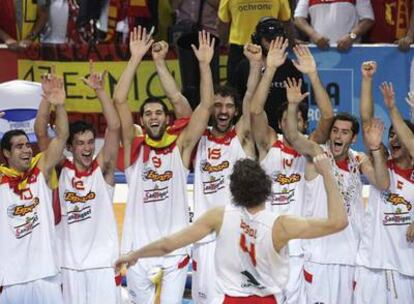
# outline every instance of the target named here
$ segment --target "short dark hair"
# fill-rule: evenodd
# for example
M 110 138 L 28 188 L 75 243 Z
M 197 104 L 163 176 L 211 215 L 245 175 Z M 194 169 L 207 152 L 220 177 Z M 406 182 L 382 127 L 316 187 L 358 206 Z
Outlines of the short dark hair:
M 20 129 L 14 129 L 6 132 L 4 134 L 1 140 L 1 148 L 2 152 L 4 150 L 10 151 L 11 149 L 11 141 L 13 137 L 18 136 L 24 135 L 29 140 L 28 136 L 27 135 L 24 130 Z
M 265 202 L 271 194 L 271 189 L 272 183 L 270 177 L 265 172 L 257 161 L 245 158 L 237 161 L 234 165 L 232 174 L 230 176 L 230 190 L 233 198 L 233 202 L 236 206 L 240 206 L 248 208 L 257 206 Z
M 305 101 L 303 101 L 299 103 L 298 110 L 299 111 L 304 122 L 307 123 L 308 121 L 308 114 L 309 106 L 307 102 Z M 276 111 L 277 113 L 277 123 L 280 124 L 282 120 L 283 116 L 283 113 L 287 110 L 288 106 L 288 102 L 283 102 L 285 103 L 280 104 Z
M 214 88 L 214 94 L 217 95 L 224 97 L 231 97 L 233 100 L 236 108 L 241 114 L 241 101 L 240 96 L 236 89 L 234 87 L 227 85 L 216 85 Z
M 168 108 L 162 99 L 155 97 L 149 97 L 144 101 L 140 107 L 139 112 L 141 117 L 143 116 L 144 112 L 144 107 L 148 104 L 153 103 L 157 103 L 161 105 L 166 115 L 169 115 L 169 111 Z
M 72 145 L 75 135 L 79 133 L 83 133 L 87 131 L 91 131 L 93 133 L 94 139 L 96 136 L 96 131 L 94 127 L 90 124 L 86 122 L 81 120 L 78 120 L 71 123 L 70 122 L 69 129 L 69 136 L 67 140 L 67 144 Z
M 356 117 L 351 114 L 344 112 L 338 112 L 334 117 L 331 126 L 330 131 L 332 130 L 334 123 L 338 120 L 344 121 L 348 121 L 352 123 L 351 130 L 353 134 L 353 135 L 357 135 L 359 131 L 359 123 Z
M 404 121 L 409 128 L 414 135 L 414 124 L 410 121 L 406 119 L 404 119 Z M 392 124 L 391 125 L 389 129 L 388 135 L 388 137 L 390 133 L 394 128 Z

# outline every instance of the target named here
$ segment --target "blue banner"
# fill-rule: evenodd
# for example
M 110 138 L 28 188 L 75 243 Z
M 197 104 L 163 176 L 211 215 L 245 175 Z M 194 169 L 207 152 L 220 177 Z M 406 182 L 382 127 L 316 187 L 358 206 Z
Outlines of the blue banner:
M 397 47 L 391 46 L 372 46 L 354 46 L 348 53 L 338 53 L 335 48 L 328 51 L 322 51 L 313 46 L 311 49 L 317 63 L 320 77 L 327 91 L 336 112 L 348 112 L 353 114 L 359 119 L 359 110 L 361 79 L 361 64 L 365 61 L 377 61 L 377 71 L 373 79 L 373 96 L 375 104 L 375 116 L 379 118 L 385 122 L 386 126 L 384 137 L 384 143 L 387 143 L 388 129 L 390 125 L 389 117 L 386 109 L 383 104 L 383 98 L 379 88 L 380 84 L 385 81 L 393 83 L 398 107 L 404 117 L 409 119 L 409 105 L 404 101 L 410 89 L 410 73 L 414 50 L 412 49 L 406 53 L 400 52 Z M 309 125 L 309 131 L 315 128 L 320 115 L 312 95 L 310 98 Z M 361 131 L 357 142 L 352 148 L 361 151 L 365 151 L 362 141 Z M 305 77 L 305 79 L 309 88 L 309 82 Z

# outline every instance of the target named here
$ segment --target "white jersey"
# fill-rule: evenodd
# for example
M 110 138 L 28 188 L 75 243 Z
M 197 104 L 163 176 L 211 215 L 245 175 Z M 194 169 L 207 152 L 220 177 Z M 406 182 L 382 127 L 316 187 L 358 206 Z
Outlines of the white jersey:
M 106 183 L 100 167 L 96 159 L 94 159 L 89 169 L 84 172 L 78 172 L 75 167 L 72 161 L 66 160 L 60 174 L 59 183 L 59 193 L 62 215 L 62 219 L 59 225 L 59 233 L 60 251 L 62 267 L 75 270 L 83 270 L 108 267 L 111 267 L 118 256 L 119 252 L 119 247 L 116 221 L 113 209 L 113 199 L 114 187 Z
M 183 164 L 178 147 L 174 144 L 169 148 L 157 150 L 149 147 L 144 144 L 140 150 L 137 160 L 129 167 L 125 171 L 129 189 L 128 193 L 123 232 L 122 247 L 121 251 L 124 253 L 140 248 L 160 238 L 171 234 L 186 227 L 189 222 L 189 214 L 187 197 L 186 182 L 188 174 L 188 170 Z M 187 253 L 187 248 L 180 248 L 169 255 L 183 254 Z
M 305 251 L 309 261 L 322 264 L 330 264 L 355 265 L 357 250 L 360 238 L 360 221 L 363 215 L 362 186 L 359 170 L 359 158 L 354 151 L 350 150 L 349 157 L 343 161 L 334 163 L 333 168 L 338 184 L 344 198 L 345 206 L 347 212 L 349 224 L 344 230 L 327 236 L 303 241 L 305 245 Z M 306 205 L 304 213 L 306 217 L 327 218 L 328 214 L 327 197 L 322 175 L 318 175 L 316 178 L 305 183 L 306 190 Z
M 221 138 L 214 137 L 209 128 L 200 139 L 197 149 L 194 165 L 194 218 L 196 219 L 209 209 L 213 207 L 222 206 L 232 201 L 232 199 L 229 187 L 230 181 L 230 175 L 232 172 L 234 163 L 238 160 L 247 157 L 237 136 L 235 128 L 234 128 Z M 212 235 L 202 240 L 206 241 L 211 238 Z
M 216 275 L 216 280 L 219 293 L 231 296 L 242 297 L 254 295 L 261 296 L 275 295 L 281 292 L 286 285 L 288 280 L 289 270 L 289 264 L 286 246 L 279 253 L 275 251 L 272 238 L 272 227 L 278 215 L 267 210 L 263 210 L 255 214 L 250 214 L 243 208 L 235 206 L 231 204 L 226 206 L 220 231 L 217 237 L 217 243 L 215 255 Z
M 3 176 L 1 180 L 0 189 L 0 197 L 1 199 L 0 210 L 0 285 L 6 286 L 23 283 L 57 275 L 59 271 L 56 255 L 56 241 L 52 203 L 52 191 L 48 186 L 43 175 L 36 166 L 28 178 L 27 188 L 22 191 L 20 195 L 15 193 L 7 181 L 7 177 Z
M 388 191 L 380 191 L 371 185 L 367 209 L 365 216 L 362 238 L 357 258 L 357 264 L 366 267 L 376 269 L 394 270 L 402 274 L 414 277 L 414 244 L 406 241 L 406 233 L 409 226 L 414 220 L 414 169 L 400 169 L 392 160 L 388 160 L 388 165 L 390 177 L 390 187 Z
M 266 203 L 266 207 L 271 211 L 280 214 L 289 214 L 299 216 L 303 216 L 303 205 L 305 202 L 304 194 L 305 188 L 305 178 L 306 158 L 293 149 L 288 147 L 283 143 L 283 139 L 278 139 L 269 150 L 265 158 L 261 161 L 261 165 L 267 174 L 271 177 L 272 183 L 272 194 L 270 200 Z M 298 239 L 289 241 L 289 255 L 296 256 L 303 253 L 301 243 L 302 241 Z

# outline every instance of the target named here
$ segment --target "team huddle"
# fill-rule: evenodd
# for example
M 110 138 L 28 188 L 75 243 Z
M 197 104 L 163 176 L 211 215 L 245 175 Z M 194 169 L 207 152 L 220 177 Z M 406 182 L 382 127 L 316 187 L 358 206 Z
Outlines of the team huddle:
M 128 295 L 131 303 L 182 303 L 189 264 L 192 260 L 192 298 L 194 303 L 323 303 L 327 304 L 368 303 L 412 303 L 414 298 L 414 165 L 414 126 L 403 119 L 397 108 L 392 84 L 384 82 L 380 87 L 392 124 L 388 134 L 388 148 L 383 143 L 384 123 L 374 117 L 372 85 L 377 63 L 370 61 L 361 64 L 362 81 L 360 105 L 361 131 L 367 154 L 350 149 L 360 129 L 358 119 L 347 113 L 334 113 L 329 97 L 320 79 L 314 57 L 305 45 L 294 46 L 294 66 L 308 77 L 321 117 L 315 130 L 307 136 L 307 106 L 301 80 L 287 78 L 284 83 L 288 100 L 280 105 L 279 134 L 270 126 L 264 109 L 274 74 L 287 58 L 288 40 L 278 37 L 266 44 L 266 58 L 260 45 L 245 45 L 244 52 L 250 66 L 247 89 L 242 101 L 230 86 L 214 86 L 210 65 L 214 52 L 214 38 L 204 31 L 199 33 L 198 45 L 192 45 L 200 69 L 200 103 L 194 111 L 180 91 L 166 64 L 168 44 L 162 41 L 155 42 L 144 28 L 138 27 L 131 33 L 130 46 L 131 56 L 111 98 L 104 91 L 105 73 L 96 72 L 90 63 L 90 75 L 82 81 L 95 92 L 101 104 L 107 127 L 102 148 L 95 152 L 95 129 L 84 121 L 69 122 L 64 106 L 65 93 L 62 79 L 54 71 L 42 77 L 43 97 L 36 117 L 35 130 L 41 152 L 35 156 L 24 130 L 7 131 L 1 140 L 1 149 L 7 164 L 1 167 L 0 205 L 0 303 L 57 304 L 120 303 L 119 272 L 126 271 Z M 140 121 L 134 123 L 127 97 L 139 64 L 150 49 L 162 87 L 172 106 L 172 113 L 161 99 L 149 98 L 139 107 Z M 125 172 L 128 186 L 128 194 L 120 249 L 113 207 L 114 174 L 117 167 Z M 194 172 L 194 223 L 189 225 L 187 178 L 191 168 Z M 371 185 L 367 204 L 362 199 L 362 174 Z M 55 113 L 55 136 L 50 138 L 47 132 L 52 108 Z M 407 102 L 414 103 L 414 95 L 408 94 Z

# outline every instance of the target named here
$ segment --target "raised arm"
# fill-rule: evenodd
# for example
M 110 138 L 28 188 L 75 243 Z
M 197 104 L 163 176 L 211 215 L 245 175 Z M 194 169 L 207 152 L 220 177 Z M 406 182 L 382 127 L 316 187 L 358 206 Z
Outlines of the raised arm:
M 251 100 L 251 104 L 250 109 L 251 113 L 253 137 L 261 156 L 265 155 L 273 143 L 276 139 L 276 133 L 268 124 L 267 116 L 264 108 L 272 81 L 277 68 L 283 64 L 287 57 L 286 50 L 288 46 L 288 39 L 284 40 L 280 37 L 278 37 L 270 43 L 268 54 L 266 60 L 266 69 Z
M 244 147 L 243 143 L 250 142 L 252 145 L 253 155 L 254 153 L 254 146 L 252 133 L 251 128 L 251 119 L 250 106 L 251 100 L 259 82 L 261 75 L 262 59 L 262 55 L 261 46 L 249 43 L 244 46 L 244 55 L 248 58 L 250 67 L 249 70 L 249 74 L 247 82 L 247 89 L 244 96 L 243 100 L 242 109 L 242 114 L 239 120 L 236 125 L 237 135 L 241 140 Z
M 362 80 L 361 84 L 360 111 L 361 121 L 363 126 L 370 122 L 374 115 L 374 109 L 372 93 L 372 79 L 377 69 L 377 65 L 375 61 L 367 61 L 362 63 L 361 68 Z
M 113 185 L 114 183 L 114 175 L 120 140 L 120 120 L 112 101 L 105 91 L 104 85 L 107 73 L 106 69 L 103 73 L 94 72 L 93 62 L 90 60 L 89 71 L 89 77 L 82 79 L 85 84 L 86 85 L 94 90 L 102 107 L 102 111 L 107 123 L 103 147 L 99 152 L 97 159 L 105 179 L 107 183 Z
M 175 250 L 191 244 L 201 239 L 214 231 L 217 232 L 220 230 L 224 213 L 224 208 L 221 207 L 211 209 L 206 212 L 190 226 L 178 232 L 166 237 L 164 237 L 142 248 L 120 257 L 115 263 L 116 272 L 119 272 L 122 266 L 126 264 L 127 268 L 133 265 L 141 258 L 159 256 L 165 255 Z
M 42 75 L 41 79 L 41 83 L 43 92 L 42 99 L 40 103 L 39 108 L 37 112 L 35 121 L 34 125 L 34 129 L 40 151 L 46 150 L 51 140 L 48 134 L 48 126 L 50 122 L 50 114 L 51 108 L 50 104 L 48 100 L 50 94 L 51 86 L 52 79 L 56 78 L 55 66 L 52 66 L 50 74 Z
M 192 47 L 194 52 L 199 62 L 200 74 L 200 102 L 191 117 L 189 124 L 181 133 L 177 141 L 177 146 L 179 147 L 184 164 L 188 169 L 193 149 L 204 132 L 208 124 L 209 119 L 214 103 L 214 94 L 212 74 L 211 72 L 210 65 L 214 52 L 214 48 L 215 38 L 211 39 L 209 33 L 204 31 L 199 32 L 199 43 L 198 50 L 193 44 Z
M 115 89 L 114 95 L 113 97 L 116 109 L 121 121 L 121 128 L 122 134 L 121 138 L 125 153 L 124 157 L 125 163 L 125 168 L 130 167 L 130 155 L 131 147 L 135 134 L 135 128 L 133 122 L 132 114 L 127 101 L 129 89 L 130 89 L 136 70 L 142 59 L 151 46 L 153 42 L 152 38 L 146 34 L 146 28 L 137 27 L 139 28 L 134 28 L 130 35 L 130 47 L 131 57 Z
M 371 185 L 375 186 L 378 190 L 387 190 L 390 185 L 390 179 L 388 169 L 386 163 L 386 159 L 385 152 L 382 145 L 382 141 L 384 129 L 384 125 L 382 121 L 376 118 L 372 118 L 371 120 L 363 129 L 366 147 L 370 152 L 371 157 L 369 158 L 364 155 L 360 167 L 362 172 L 368 179 Z
M 321 115 L 317 126 L 313 133 L 310 136 L 311 139 L 320 144 L 325 143 L 329 136 L 329 131 L 333 120 L 334 114 L 330 99 L 319 77 L 315 60 L 308 47 L 304 45 L 296 45 L 293 49 L 297 59 L 293 63 L 297 69 L 309 77 L 315 98 L 317 104 Z
M 414 157 L 414 136 L 411 130 L 406 124 L 403 119 L 396 105 L 395 100 L 395 95 L 392 83 L 388 83 L 384 82 L 380 87 L 380 89 L 384 97 L 384 105 L 388 108 L 391 120 L 395 131 L 399 139 L 404 145 L 408 150 L 411 156 Z M 408 94 L 410 99 L 414 99 L 412 94 Z
M 39 167 L 50 187 L 52 187 L 51 180 L 52 171 L 62 158 L 63 151 L 66 145 L 66 142 L 69 136 L 69 132 L 68 119 L 66 111 L 64 108 L 65 97 L 65 92 L 62 78 L 54 77 L 51 82 L 51 89 L 50 94 L 48 97 L 48 102 L 55 107 L 56 115 L 56 136 L 51 141 L 44 153 L 39 161 Z
M 276 221 L 273 227 L 273 238 L 276 250 L 279 250 L 285 246 L 290 239 L 307 239 L 320 237 L 335 233 L 346 228 L 348 224 L 348 219 L 343 198 L 338 187 L 337 182 L 332 169 L 331 160 L 324 154 L 318 154 L 313 161 L 318 172 L 323 178 L 327 199 L 328 214 L 327 218 L 305 218 L 286 215 L 280 216 Z
M 288 140 L 294 148 L 295 150 L 304 155 L 308 156 L 312 158 L 321 153 L 321 149 L 318 144 L 310 140 L 298 130 L 298 121 L 297 117 L 298 113 L 298 107 L 301 102 L 310 94 L 308 93 L 301 94 L 301 90 L 302 80 L 297 81 L 293 78 L 288 78 L 284 83 L 285 88 L 286 88 L 288 103 L 286 126 L 285 134 Z
M 173 105 L 174 111 L 176 118 L 190 117 L 192 113 L 191 107 L 186 97 L 182 94 L 177 85 L 175 80 L 168 69 L 167 64 L 166 66 L 165 58 L 168 52 L 168 43 L 164 41 L 160 41 L 153 44 L 152 49 L 152 55 L 157 71 L 160 81 L 162 87 L 167 97 Z

